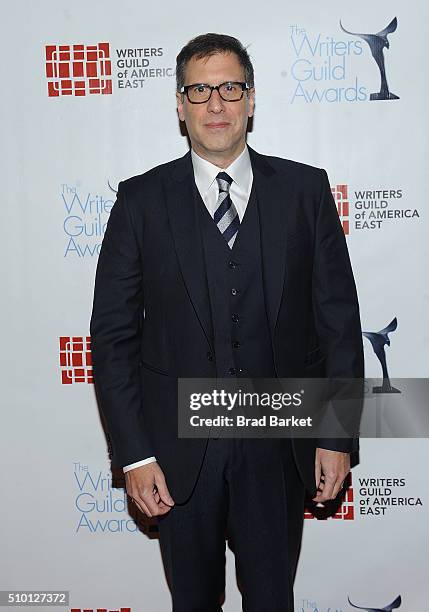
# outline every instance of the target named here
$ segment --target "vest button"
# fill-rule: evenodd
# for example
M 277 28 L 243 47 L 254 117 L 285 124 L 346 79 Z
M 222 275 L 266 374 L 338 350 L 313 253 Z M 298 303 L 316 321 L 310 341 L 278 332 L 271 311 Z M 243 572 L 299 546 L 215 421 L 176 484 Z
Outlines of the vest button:
M 233 341 L 232 345 L 234 349 L 235 348 L 236 349 L 240 347 L 241 345 L 242 344 L 238 341 Z
M 239 316 L 237 314 L 233 314 L 231 317 L 231 318 L 234 323 L 238 323 L 239 321 Z
M 230 369 L 229 367 L 228 374 L 232 376 L 236 375 L 237 371 L 236 368 L 232 367 Z
M 206 355 L 208 360 L 211 361 L 213 361 L 213 353 L 209 351 Z
M 236 296 L 239 292 L 239 290 L 235 288 L 232 288 L 231 290 L 231 294 L 234 296 Z
M 235 262 L 231 260 L 228 263 L 229 268 L 234 269 L 239 265 Z

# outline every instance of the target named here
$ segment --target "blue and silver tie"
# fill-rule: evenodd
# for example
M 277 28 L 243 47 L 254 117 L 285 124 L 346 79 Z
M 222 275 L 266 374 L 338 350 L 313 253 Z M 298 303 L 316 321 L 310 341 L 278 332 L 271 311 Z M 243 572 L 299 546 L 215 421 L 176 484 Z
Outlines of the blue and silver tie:
M 222 172 L 217 175 L 216 179 L 219 190 L 219 195 L 217 200 L 215 213 L 213 218 L 219 230 L 222 234 L 227 242 L 229 247 L 232 248 L 240 225 L 239 217 L 236 209 L 230 197 L 229 192 L 232 181 L 232 179 L 226 172 Z

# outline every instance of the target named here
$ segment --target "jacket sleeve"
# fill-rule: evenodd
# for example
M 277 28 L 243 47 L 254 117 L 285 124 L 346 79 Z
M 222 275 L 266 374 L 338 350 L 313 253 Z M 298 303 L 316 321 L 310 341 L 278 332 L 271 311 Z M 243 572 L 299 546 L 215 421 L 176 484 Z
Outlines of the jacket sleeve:
M 99 405 L 106 424 L 112 448 L 112 467 L 122 467 L 154 454 L 145 426 L 141 398 L 139 365 L 141 335 L 144 313 L 142 268 L 140 251 L 135 232 L 136 226 L 127 203 L 124 187 L 119 183 L 117 199 L 111 211 L 100 253 L 96 275 L 93 308 L 90 327 L 94 378 Z
M 355 396 L 351 402 L 338 401 L 334 408 L 340 421 L 343 419 L 347 426 L 347 431 L 358 431 L 361 412 L 361 398 L 356 396 L 356 389 L 360 390 L 364 375 L 363 347 L 358 300 L 353 274 L 344 234 L 330 188 L 326 172 L 322 170 L 322 185 L 316 225 L 313 277 L 313 308 L 317 332 L 322 351 L 326 358 L 326 377 L 330 379 L 349 379 Z M 350 453 L 359 449 L 357 434 L 352 437 L 318 439 L 318 447 Z

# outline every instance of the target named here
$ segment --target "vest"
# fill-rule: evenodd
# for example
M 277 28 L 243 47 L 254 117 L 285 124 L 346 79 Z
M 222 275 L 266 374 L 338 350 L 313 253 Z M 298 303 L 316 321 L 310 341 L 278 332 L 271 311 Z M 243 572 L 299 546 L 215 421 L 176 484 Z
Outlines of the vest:
M 232 249 L 228 245 L 212 218 L 195 186 L 195 204 L 203 247 L 213 327 L 213 344 L 215 352 L 216 371 L 218 377 L 275 377 L 275 372 L 270 333 L 263 288 L 262 263 L 258 204 L 256 194 L 253 186 L 248 204 Z

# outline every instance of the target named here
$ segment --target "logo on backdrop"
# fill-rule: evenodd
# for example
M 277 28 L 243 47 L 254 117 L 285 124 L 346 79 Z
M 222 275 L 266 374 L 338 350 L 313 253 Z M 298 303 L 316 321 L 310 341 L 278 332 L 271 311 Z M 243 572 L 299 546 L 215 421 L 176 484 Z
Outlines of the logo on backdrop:
M 150 536 L 155 536 L 157 532 L 157 525 L 149 521 L 144 515 L 128 505 L 127 495 L 122 482 L 120 488 L 112 485 L 112 475 L 110 470 L 91 469 L 88 465 L 78 461 L 73 463 L 73 472 L 76 489 L 74 505 L 78 513 L 78 517 L 75 530 L 78 533 L 92 534 L 109 533 L 145 533 Z
M 328 506 L 320 507 L 313 503 L 309 503 L 304 514 L 304 519 L 315 519 L 319 520 L 336 519 L 349 521 L 354 520 L 355 516 L 354 503 L 354 493 L 352 483 L 352 474 L 350 473 L 348 478 L 350 484 L 345 493 L 344 498 L 340 506 L 334 514 L 331 513 Z
M 290 77 L 292 84 L 292 89 L 290 93 L 290 103 L 323 103 L 364 102 L 371 100 L 387 100 L 398 99 L 399 97 L 389 91 L 386 74 L 384 48 L 390 49 L 387 36 L 395 31 L 398 25 L 396 16 L 387 27 L 376 34 L 364 34 L 350 32 L 344 28 L 340 19 L 339 26 L 346 37 L 338 39 L 338 26 L 335 24 L 335 32 L 329 33 L 308 31 L 299 24 L 289 25 L 291 59 L 288 71 L 283 71 L 282 75 Z M 367 42 L 371 53 L 379 69 L 381 81 L 380 91 L 376 93 L 368 93 L 367 78 L 360 58 L 368 55 Z M 356 37 L 351 40 L 349 35 Z
M 104 195 L 85 190 L 75 185 L 64 183 L 60 187 L 60 200 L 64 212 L 63 229 L 66 239 L 64 257 L 69 257 L 82 259 L 90 257 L 97 257 L 99 254 L 109 215 L 115 199 L 110 195 Z
M 345 29 L 340 21 L 341 28 L 345 33 L 360 37 L 366 42 L 368 43 L 371 53 L 379 69 L 380 73 L 381 83 L 379 92 L 370 94 L 370 100 L 388 100 L 399 99 L 399 97 L 389 91 L 386 75 L 384 53 L 384 48 L 389 49 L 390 45 L 387 36 L 397 30 L 397 18 L 395 17 L 385 29 L 375 34 L 360 34 L 349 31 Z
M 359 508 L 359 515 L 367 517 L 383 517 L 394 512 L 412 512 L 423 507 L 423 503 L 422 498 L 417 495 L 411 495 L 409 489 L 406 478 L 402 477 L 362 477 L 358 478 L 359 486 L 357 492 L 357 504 Z
M 73 337 L 67 336 L 59 338 L 59 356 L 61 372 L 61 383 L 69 385 L 75 383 L 93 383 L 93 375 L 91 355 L 91 340 L 89 336 L 77 336 Z
M 331 187 L 331 191 L 335 201 L 337 205 L 338 214 L 345 234 L 348 235 L 350 232 L 349 209 L 348 190 L 346 183 L 341 185 L 336 185 L 335 187 Z
M 84 608 L 71 608 L 70 612 L 131 612 L 131 608 L 129 607 L 122 607 L 118 609 L 111 610 L 107 608 L 100 608 L 98 607 L 95 609 L 92 608 L 90 609 L 86 607 Z
M 298 608 L 298 612 L 343 612 L 343 608 L 335 606 L 329 605 L 329 607 L 325 606 L 321 604 L 316 600 L 304 598 L 295 598 L 299 601 Z
M 377 332 L 371 332 L 363 331 L 363 336 L 369 340 L 371 344 L 375 354 L 380 362 L 382 370 L 383 381 L 381 386 L 376 386 L 372 388 L 372 393 L 381 393 L 385 394 L 392 393 L 400 393 L 402 392 L 391 385 L 388 373 L 386 357 L 385 346 L 390 346 L 390 341 L 389 334 L 397 329 L 397 319 L 396 317 L 384 328 Z
M 354 608 L 368 612 L 391 612 L 396 609 L 400 607 L 402 602 L 400 594 L 393 602 L 381 608 L 377 607 L 363 607 L 353 604 L 349 597 L 348 598 L 350 605 Z
M 164 64 L 165 51 L 163 47 L 115 48 L 111 55 L 110 42 L 102 42 L 95 44 L 50 44 L 45 46 L 45 69 L 47 84 L 48 97 L 57 98 L 63 96 L 71 96 L 82 97 L 92 94 L 111 94 L 124 89 L 140 89 L 155 80 L 173 77 L 175 73 L 173 68 Z
M 49 97 L 57 97 L 66 95 L 83 96 L 90 94 L 112 94 L 112 86 L 110 52 L 109 42 L 92 45 L 75 44 L 71 45 L 49 45 L 45 46 L 46 62 L 46 73 Z
M 350 485 L 346 491 L 341 504 L 333 515 L 332 508 L 335 501 L 322 507 L 317 506 L 313 501 L 307 501 L 304 515 L 305 519 L 315 519 L 319 521 L 324 521 L 328 519 L 334 519 L 346 521 L 353 521 L 360 517 L 383 517 L 392 512 L 412 512 L 423 507 L 423 502 L 421 497 L 412 490 L 405 477 L 360 476 L 352 485 L 352 475 L 350 472 L 349 477 Z
M 400 189 L 380 188 L 381 189 L 353 188 L 346 184 L 339 184 L 330 187 L 337 206 L 337 210 L 346 236 L 359 231 L 376 230 L 386 228 L 390 225 L 398 223 L 406 223 L 420 218 L 420 209 L 410 207 L 404 196 L 404 190 Z
M 299 598 L 299 612 L 343 612 L 343 607 L 334 607 L 330 604 L 329 607 L 323 606 L 315 600 L 304 598 Z M 347 598 L 350 605 L 354 608 L 362 610 L 366 612 L 392 612 L 401 606 L 401 596 L 399 596 L 391 603 L 384 607 L 361 607 L 353 604 L 349 597 Z

